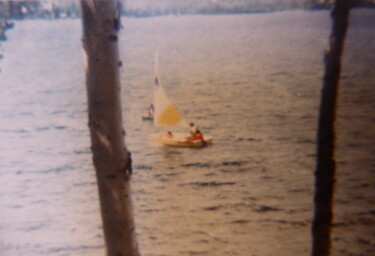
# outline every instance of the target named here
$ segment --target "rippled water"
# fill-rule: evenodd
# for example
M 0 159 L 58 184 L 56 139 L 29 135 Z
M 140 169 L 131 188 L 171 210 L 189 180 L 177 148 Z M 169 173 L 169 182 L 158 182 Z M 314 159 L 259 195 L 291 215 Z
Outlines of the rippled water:
M 132 188 L 136 223 L 140 249 L 143 256 L 180 255 L 235 255 L 248 256 L 309 255 L 315 152 L 315 132 L 322 73 L 322 53 L 327 44 L 330 27 L 329 13 L 325 11 L 313 12 L 296 11 L 251 15 L 193 16 L 173 16 L 139 19 L 124 19 L 120 43 L 124 65 L 122 74 L 124 122 L 127 133 L 126 142 L 133 156 L 134 171 Z M 0 148 L 0 254 L 8 256 L 21 255 L 104 255 L 104 249 L 96 184 L 89 147 L 83 65 L 81 50 L 81 24 L 79 20 L 43 21 L 16 21 L 15 29 L 8 31 L 8 41 L 3 44 L 6 58 L 1 61 Z M 374 46 L 374 23 L 370 18 L 374 11 L 356 10 L 352 18 L 352 27 L 349 33 L 338 117 L 338 178 L 333 255 L 370 255 L 375 250 L 371 227 L 374 223 L 374 158 L 374 129 L 365 129 L 374 123 Z M 214 145 L 200 149 L 170 148 L 151 143 L 147 136 L 156 129 L 140 118 L 152 99 L 155 49 L 160 51 L 159 78 L 167 92 L 188 121 L 194 121 L 203 131 L 214 137 Z

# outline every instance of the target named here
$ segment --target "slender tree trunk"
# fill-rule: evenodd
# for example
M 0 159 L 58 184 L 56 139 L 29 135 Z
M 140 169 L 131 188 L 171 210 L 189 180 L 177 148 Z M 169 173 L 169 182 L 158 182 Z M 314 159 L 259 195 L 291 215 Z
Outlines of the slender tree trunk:
M 95 166 L 100 199 L 102 219 L 107 252 L 107 256 L 132 256 L 139 255 L 136 241 L 130 190 L 131 166 L 131 159 L 124 142 L 124 132 L 122 124 L 121 97 L 121 91 L 119 75 L 118 42 L 118 32 L 120 25 L 120 13 L 118 0 L 81 0 L 81 4 L 83 28 L 83 47 L 85 51 L 86 67 L 86 81 L 88 100 L 88 113 L 94 166 Z
M 328 256 L 330 253 L 331 243 L 330 234 L 333 215 L 332 210 L 332 206 L 335 177 L 335 162 L 334 157 L 335 135 L 334 129 L 336 105 L 340 72 L 341 70 L 341 58 L 343 50 L 346 31 L 347 29 L 350 11 L 350 0 L 336 0 L 332 13 L 333 24 L 330 39 L 330 48 L 325 51 L 325 72 L 321 97 L 320 113 L 318 125 L 317 144 L 317 165 L 315 175 L 315 210 L 312 228 L 313 243 L 312 247 L 312 256 Z

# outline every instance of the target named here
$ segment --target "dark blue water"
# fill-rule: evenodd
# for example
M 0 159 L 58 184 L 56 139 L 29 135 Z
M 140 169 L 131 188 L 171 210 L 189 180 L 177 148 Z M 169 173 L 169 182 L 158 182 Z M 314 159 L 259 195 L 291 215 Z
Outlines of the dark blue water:
M 132 188 L 139 245 L 143 256 L 180 255 L 236 255 L 247 256 L 310 255 L 310 229 L 313 207 L 312 203 L 316 124 L 323 70 L 323 50 L 327 46 L 330 27 L 329 13 L 325 11 L 314 12 L 294 11 L 268 14 L 207 16 L 173 16 L 139 19 L 124 19 L 120 42 L 121 56 L 124 65 L 122 73 L 124 124 L 127 133 L 126 142 L 133 156 L 134 171 Z M 15 29 L 8 31 L 8 40 L 3 46 L 5 57 L 1 62 L 0 145 L 0 255 L 104 255 L 104 249 L 95 176 L 91 161 L 87 124 L 83 61 L 81 45 L 81 24 L 79 20 L 41 21 L 17 21 Z M 336 192 L 334 240 L 333 255 L 371 255 L 374 251 L 373 229 L 374 217 L 374 137 L 375 110 L 374 87 L 374 11 L 355 10 L 347 41 L 337 123 L 338 133 L 338 179 Z M 159 78 L 169 96 L 188 121 L 194 121 L 204 132 L 214 136 L 214 145 L 202 149 L 168 148 L 150 142 L 148 135 L 156 130 L 151 124 L 140 119 L 153 97 L 154 55 L 159 48 Z

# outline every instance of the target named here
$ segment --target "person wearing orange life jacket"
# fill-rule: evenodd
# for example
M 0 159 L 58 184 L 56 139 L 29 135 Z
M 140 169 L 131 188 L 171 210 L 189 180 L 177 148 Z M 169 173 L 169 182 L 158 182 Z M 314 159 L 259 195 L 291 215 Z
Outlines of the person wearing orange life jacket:
M 201 141 L 205 140 L 203 138 L 203 134 L 199 131 L 201 130 L 197 130 L 195 134 L 193 136 L 193 140 L 203 140 Z
M 201 141 L 205 144 L 206 144 L 206 140 L 205 142 L 203 135 L 200 131 L 201 130 L 197 130 L 195 134 L 192 136 L 188 138 L 189 143 L 190 142 L 194 142 Z

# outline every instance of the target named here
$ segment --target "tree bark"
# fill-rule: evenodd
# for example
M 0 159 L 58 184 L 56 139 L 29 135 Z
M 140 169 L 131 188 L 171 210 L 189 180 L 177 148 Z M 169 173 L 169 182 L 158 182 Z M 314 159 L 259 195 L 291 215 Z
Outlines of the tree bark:
M 326 256 L 330 255 L 331 241 L 331 227 L 333 215 L 332 210 L 332 206 L 335 178 L 335 161 L 334 159 L 335 135 L 334 127 L 336 114 L 336 105 L 338 90 L 339 78 L 341 70 L 341 58 L 349 19 L 350 9 L 350 0 L 336 0 L 332 12 L 333 25 L 330 37 L 329 47 L 325 53 L 325 72 L 324 76 L 318 125 L 317 144 L 317 165 L 315 175 L 315 198 L 314 196 L 315 207 L 314 218 L 312 228 L 313 243 L 312 248 L 312 256 Z
M 131 171 L 131 160 L 130 155 L 125 146 L 124 137 L 125 133 L 122 125 L 121 90 L 119 74 L 120 63 L 118 55 L 118 32 L 120 25 L 120 13 L 118 0 L 81 0 L 81 5 L 83 29 L 83 46 L 85 53 L 87 95 L 88 99 L 88 121 L 91 137 L 91 148 L 93 155 L 93 162 L 95 167 L 98 186 L 107 256 L 132 256 L 139 255 L 135 234 L 135 230 L 130 189 Z

